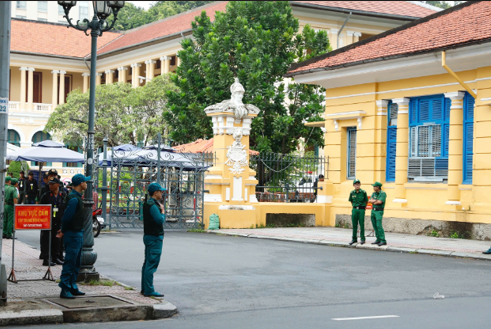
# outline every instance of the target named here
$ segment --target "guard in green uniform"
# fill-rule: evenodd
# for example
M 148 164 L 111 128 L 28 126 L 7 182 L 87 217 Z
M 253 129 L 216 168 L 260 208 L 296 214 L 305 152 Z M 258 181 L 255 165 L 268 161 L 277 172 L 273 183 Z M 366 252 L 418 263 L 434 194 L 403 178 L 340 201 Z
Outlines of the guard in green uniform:
M 382 184 L 378 182 L 374 182 L 376 183 L 372 184 L 374 192 L 370 198 L 369 202 L 373 204 L 372 209 L 371 215 L 371 219 L 372 225 L 374 229 L 376 237 L 376 242 L 372 243 L 380 246 L 387 245 L 385 238 L 385 233 L 383 227 L 382 222 L 386 200 L 386 193 L 381 190 Z
M 7 239 L 12 239 L 13 230 L 14 214 L 14 206 L 17 202 L 18 197 L 17 188 L 10 186 L 11 181 L 11 177 L 7 176 L 5 182 L 6 182 L 5 189 L 5 211 L 3 227 L 3 237 Z
M 365 244 L 365 229 L 364 225 L 365 215 L 365 210 L 368 199 L 367 193 L 360 188 L 361 184 L 360 180 L 356 179 L 353 182 L 354 190 L 350 192 L 349 200 L 352 205 L 352 229 L 353 227 L 352 240 L 349 245 L 357 243 L 357 239 L 358 223 L 360 226 L 360 236 L 361 244 Z
M 162 251 L 164 232 L 163 225 L 165 221 L 165 217 L 164 208 L 158 201 L 162 199 L 163 191 L 166 191 L 157 183 L 153 183 L 148 186 L 148 192 L 151 197 L 143 206 L 144 235 L 143 239 L 145 246 L 145 258 L 142 269 L 142 288 L 141 293 L 145 296 L 163 297 L 163 295 L 155 291 L 153 284 L 153 276 L 157 269 L 160 261 Z

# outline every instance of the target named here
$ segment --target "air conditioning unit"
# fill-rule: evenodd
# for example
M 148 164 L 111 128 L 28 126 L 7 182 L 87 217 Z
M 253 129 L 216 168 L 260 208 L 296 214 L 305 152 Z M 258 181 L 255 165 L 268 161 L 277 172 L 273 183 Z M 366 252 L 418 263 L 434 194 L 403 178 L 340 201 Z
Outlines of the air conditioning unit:
M 408 179 L 412 181 L 431 182 L 442 182 L 448 179 L 448 158 L 431 158 L 425 157 L 421 158 L 415 157 L 410 157 L 408 160 Z

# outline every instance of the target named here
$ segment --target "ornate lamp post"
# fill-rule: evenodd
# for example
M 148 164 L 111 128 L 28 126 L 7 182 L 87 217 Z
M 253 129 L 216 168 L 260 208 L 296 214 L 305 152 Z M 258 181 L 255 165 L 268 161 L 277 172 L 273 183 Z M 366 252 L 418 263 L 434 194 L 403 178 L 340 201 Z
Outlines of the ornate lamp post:
M 91 54 L 89 108 L 89 116 L 88 135 L 86 149 L 86 171 L 85 175 L 97 179 L 93 177 L 94 149 L 94 130 L 95 108 L 96 65 L 97 53 L 97 39 L 103 32 L 108 31 L 113 27 L 117 19 L 117 15 L 120 9 L 124 7 L 125 1 L 93 1 L 94 15 L 91 21 L 84 19 L 83 21 L 77 20 L 75 26 L 69 17 L 69 13 L 71 8 L 76 5 L 76 1 L 58 1 L 58 4 L 63 7 L 68 24 L 72 27 L 83 32 L 88 36 L 90 29 L 91 43 Z M 85 222 L 84 225 L 84 243 L 82 253 L 79 280 L 86 280 L 99 279 L 99 275 L 94 266 L 98 255 L 93 250 L 94 240 L 92 226 L 92 207 L 94 203 L 92 196 L 93 186 L 93 182 L 90 181 L 84 197 Z M 109 26 L 107 19 L 111 14 L 115 14 L 112 24 Z

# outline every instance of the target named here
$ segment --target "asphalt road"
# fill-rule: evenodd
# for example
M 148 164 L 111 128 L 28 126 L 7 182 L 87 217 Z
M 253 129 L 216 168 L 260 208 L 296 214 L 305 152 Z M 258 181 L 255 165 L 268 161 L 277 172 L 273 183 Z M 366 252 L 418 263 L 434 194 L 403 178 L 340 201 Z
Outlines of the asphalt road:
M 489 282 L 491 262 L 443 257 L 331 247 L 287 242 L 182 232 L 166 232 L 161 264 L 155 278 L 156 289 L 179 308 L 180 314 L 170 319 L 146 322 L 87 324 L 82 326 L 98 328 L 206 328 L 365 328 L 491 328 L 491 286 Z M 114 279 L 139 288 L 143 253 L 142 232 L 126 231 L 118 234 L 105 234 L 95 239 L 98 256 L 96 267 L 99 272 Z M 37 246 L 39 242 L 39 235 L 22 231 L 18 235 L 21 241 Z M 433 295 L 438 292 L 446 298 L 434 300 Z

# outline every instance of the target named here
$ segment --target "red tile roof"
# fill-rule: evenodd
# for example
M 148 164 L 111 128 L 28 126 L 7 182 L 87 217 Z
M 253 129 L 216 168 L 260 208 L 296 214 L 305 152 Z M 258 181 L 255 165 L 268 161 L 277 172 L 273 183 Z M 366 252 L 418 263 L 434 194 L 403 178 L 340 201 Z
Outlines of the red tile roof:
M 368 61 L 379 60 L 424 53 L 467 45 L 475 43 L 491 41 L 491 2 L 484 1 L 482 2 L 467 2 L 413 22 L 362 41 L 301 63 L 294 64 L 286 76 L 292 76 L 317 70 L 333 69 L 348 66 L 362 64 Z
M 291 1 L 292 5 L 299 4 L 311 5 L 335 8 L 340 8 L 362 12 L 382 14 L 406 17 L 416 17 L 421 18 L 432 14 L 438 11 L 436 11 L 407 1 Z
M 65 25 L 31 21 L 12 19 L 11 26 L 12 35 L 11 40 L 11 52 L 17 52 L 36 53 L 41 54 L 82 58 L 89 54 L 91 49 L 91 37 L 86 35 L 81 31 L 79 31 Z M 112 32 L 104 32 L 102 36 L 98 38 L 98 45 L 99 47 L 119 37 L 122 33 Z
M 199 139 L 194 142 L 191 143 L 174 146 L 173 149 L 183 153 L 202 153 L 213 152 L 213 146 L 214 142 L 212 137 L 211 139 L 207 140 Z M 252 155 L 256 155 L 260 153 L 258 152 L 253 150 L 249 150 L 249 154 Z
M 127 32 L 126 34 L 116 41 L 98 50 L 98 55 L 112 51 L 139 44 L 143 42 L 149 41 L 178 33 L 192 28 L 191 23 L 204 9 L 213 22 L 216 11 L 224 11 L 226 6 L 227 2 L 219 2 L 208 6 L 200 7 L 192 11 L 170 17 L 159 22 L 153 23 L 147 25 Z

